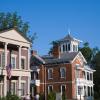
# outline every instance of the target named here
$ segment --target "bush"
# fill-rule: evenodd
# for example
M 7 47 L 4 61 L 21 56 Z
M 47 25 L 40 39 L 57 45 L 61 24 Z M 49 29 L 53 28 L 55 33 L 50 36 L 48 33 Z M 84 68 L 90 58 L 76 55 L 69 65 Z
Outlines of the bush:
M 45 97 L 43 93 L 41 93 L 40 96 L 39 100 L 45 100 Z
M 65 91 L 62 95 L 62 100 L 66 100 L 67 99 L 66 96 Z
M 54 92 L 50 92 L 48 95 L 48 100 L 56 100 L 56 93 Z
M 0 96 L 0 100 L 22 100 L 16 95 L 11 95 L 9 92 L 6 97 L 2 97 L 2 99 Z

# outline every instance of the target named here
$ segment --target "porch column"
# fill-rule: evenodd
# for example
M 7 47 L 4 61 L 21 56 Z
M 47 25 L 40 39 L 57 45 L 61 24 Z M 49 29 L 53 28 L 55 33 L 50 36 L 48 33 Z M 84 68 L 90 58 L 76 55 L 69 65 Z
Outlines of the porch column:
M 19 51 L 19 69 L 21 69 L 21 46 L 18 47 Z
M 92 82 L 93 80 L 93 73 L 91 73 L 92 75 Z
M 7 65 L 7 44 L 9 43 L 5 43 L 4 48 L 5 60 L 5 66 L 4 67 L 8 66 Z
M 28 70 L 30 70 L 30 48 L 28 48 Z
M 91 95 L 91 86 L 90 88 L 90 97 Z
M 18 81 L 18 95 L 21 96 L 21 76 L 19 76 Z
M 7 94 L 7 76 L 5 74 L 4 79 L 4 91 L 3 89 L 4 93 L 4 96 L 8 95 Z
M 27 81 L 28 85 L 27 83 L 28 87 L 27 94 L 30 94 L 30 85 L 31 77 L 28 77 L 28 83 Z

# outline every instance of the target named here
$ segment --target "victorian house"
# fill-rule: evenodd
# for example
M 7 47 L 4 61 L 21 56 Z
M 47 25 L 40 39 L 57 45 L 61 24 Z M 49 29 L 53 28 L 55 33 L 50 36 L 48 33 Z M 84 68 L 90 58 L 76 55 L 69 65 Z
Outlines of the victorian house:
M 22 35 L 20 32 L 16 31 L 16 29 L 8 29 L 10 30 L 1 31 L 0 34 L 0 96 L 3 97 L 1 96 L 6 96 L 9 91 L 12 93 L 10 94 L 15 94 L 21 97 L 23 97 L 30 93 L 30 81 L 31 77 L 30 70 L 30 53 L 29 55 L 30 51 L 30 47 L 31 43 L 23 36 Z M 8 68 L 7 70 L 7 67 L 10 67 L 10 69 Z
M 94 70 L 90 68 L 91 67 L 87 65 L 87 62 L 82 54 L 78 49 L 79 45 L 81 41 L 77 39 L 76 39 L 69 34 L 67 36 L 61 39 L 54 42 L 53 45 L 52 53 L 49 55 L 40 57 L 34 52 L 32 52 L 31 59 L 31 69 L 33 70 L 31 76 L 32 76 L 31 85 L 31 91 L 33 95 L 33 96 L 37 94 L 43 93 L 45 98 L 45 100 L 47 100 L 47 95 L 52 91 L 53 91 L 57 94 L 59 94 L 62 96 L 63 93 L 65 93 L 67 100 L 93 100 L 93 74 Z

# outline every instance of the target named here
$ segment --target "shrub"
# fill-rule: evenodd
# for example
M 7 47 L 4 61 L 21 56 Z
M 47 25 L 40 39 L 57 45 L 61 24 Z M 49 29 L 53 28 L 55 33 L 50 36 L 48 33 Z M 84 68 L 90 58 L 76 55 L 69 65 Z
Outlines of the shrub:
M 22 100 L 16 95 L 11 95 L 9 92 L 6 97 L 2 97 L 2 99 L 0 96 L 0 100 Z
M 62 100 L 66 100 L 67 99 L 66 96 L 65 91 L 62 95 Z
M 40 96 L 39 100 L 45 100 L 45 97 L 43 93 L 41 93 Z
M 56 100 L 56 93 L 54 92 L 50 92 L 48 95 L 48 100 Z

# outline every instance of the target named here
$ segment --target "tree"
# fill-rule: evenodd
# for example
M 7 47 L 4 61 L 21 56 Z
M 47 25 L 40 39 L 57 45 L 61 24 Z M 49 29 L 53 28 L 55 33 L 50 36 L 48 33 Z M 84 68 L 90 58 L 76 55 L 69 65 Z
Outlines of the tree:
M 82 48 L 79 48 L 79 50 L 80 50 L 87 61 L 89 64 L 91 62 L 92 56 L 92 52 L 93 54 L 91 47 L 90 49 L 89 44 L 90 43 L 86 42 L 84 43 Z
M 31 40 L 29 41 L 33 43 L 34 40 L 36 36 L 36 33 L 32 34 L 33 35 L 28 35 L 29 31 L 29 23 L 28 22 L 24 22 L 21 17 L 22 16 L 19 16 L 16 12 L 12 13 L 8 13 L 10 12 L 6 13 L 2 12 L 0 14 L 0 31 L 6 30 L 7 29 L 16 28 L 16 30 L 20 32 L 23 36 L 29 40 Z
M 94 57 L 93 61 L 92 62 L 93 66 L 94 64 L 94 68 L 96 71 L 94 73 L 94 96 L 96 100 L 98 99 L 99 100 L 100 98 L 100 50 Z

